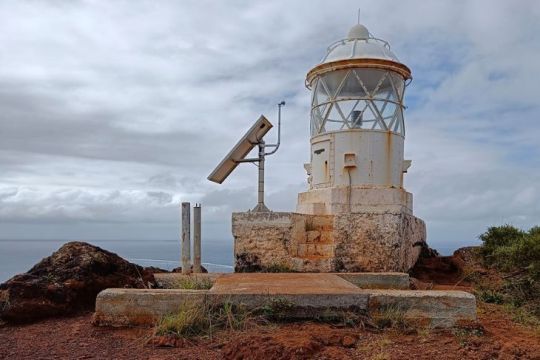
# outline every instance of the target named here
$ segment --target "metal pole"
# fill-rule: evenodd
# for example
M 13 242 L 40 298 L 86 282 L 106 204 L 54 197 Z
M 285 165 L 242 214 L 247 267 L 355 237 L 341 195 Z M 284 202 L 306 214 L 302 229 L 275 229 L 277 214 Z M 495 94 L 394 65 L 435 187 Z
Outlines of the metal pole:
M 264 205 L 264 174 L 265 152 L 265 143 L 262 139 L 259 143 L 258 169 L 258 201 L 257 206 L 252 210 L 255 212 L 266 212 L 271 211 Z
M 182 219 L 182 252 L 181 256 L 182 260 L 182 274 L 189 274 L 191 270 L 191 266 L 190 262 L 191 258 L 190 251 L 190 202 L 182 202 L 182 209 L 181 213 Z
M 194 225 L 194 235 L 193 239 L 194 243 L 194 251 L 193 272 L 196 273 L 202 273 L 201 262 L 201 204 L 196 204 L 193 209 Z
M 264 178 L 265 156 L 265 143 L 262 139 L 259 144 L 259 158 L 258 181 L 258 208 L 260 209 L 265 206 L 264 203 Z

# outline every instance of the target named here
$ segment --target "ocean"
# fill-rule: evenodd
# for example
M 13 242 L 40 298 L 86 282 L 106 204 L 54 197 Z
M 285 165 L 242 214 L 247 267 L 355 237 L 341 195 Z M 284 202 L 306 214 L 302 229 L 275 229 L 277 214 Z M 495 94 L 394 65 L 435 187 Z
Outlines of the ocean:
M 85 240 L 84 241 L 115 253 L 127 260 L 143 266 L 154 266 L 169 270 L 180 266 L 180 240 Z M 35 264 L 52 253 L 69 240 L 0 240 L 0 284 L 16 274 L 26 272 Z M 232 241 L 216 240 L 208 240 L 204 239 L 202 245 L 202 264 L 211 272 L 233 272 L 233 246 Z
M 115 253 L 131 262 L 144 266 L 154 266 L 169 270 L 180 266 L 180 240 L 83 240 L 89 243 Z M 42 259 L 48 256 L 69 240 L 0 240 L 0 284 L 16 274 L 25 272 Z M 202 264 L 211 272 L 233 272 L 233 240 L 211 240 L 204 239 L 202 243 Z M 436 248 L 442 255 L 450 255 L 456 247 L 440 247 Z

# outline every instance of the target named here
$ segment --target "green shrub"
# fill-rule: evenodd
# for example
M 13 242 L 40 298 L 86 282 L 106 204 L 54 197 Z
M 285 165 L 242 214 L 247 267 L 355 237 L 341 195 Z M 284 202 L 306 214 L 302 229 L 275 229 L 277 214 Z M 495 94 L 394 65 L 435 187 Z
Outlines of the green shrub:
M 163 316 L 158 323 L 155 331 L 156 335 L 173 335 L 183 337 L 197 336 L 207 332 L 210 326 L 210 320 L 207 314 L 207 310 L 203 305 L 197 304 L 184 304 L 178 312 Z
M 481 290 L 477 292 L 476 293 L 477 297 L 482 301 L 486 303 L 490 303 L 501 304 L 504 302 L 504 298 L 502 294 L 494 290 Z
M 212 305 L 205 303 L 186 303 L 180 308 L 178 312 L 163 316 L 159 321 L 155 329 L 155 335 L 172 335 L 180 337 L 189 337 L 205 335 L 210 337 L 216 330 L 236 330 L 243 329 L 248 321 L 251 319 L 251 313 L 247 311 L 245 307 L 236 305 L 226 301 L 224 304 Z
M 521 271 L 528 274 L 531 279 L 540 279 L 540 227 L 537 226 L 532 228 L 527 232 L 516 228 L 510 225 L 495 227 L 491 227 L 483 234 L 479 236 L 483 243 L 481 253 L 485 263 L 505 272 L 517 271 Z
M 483 245 L 481 249 L 481 254 L 485 264 L 506 273 L 503 277 L 505 283 L 496 289 L 483 290 L 477 294 L 482 301 L 499 304 L 504 303 L 507 308 L 512 310 L 515 320 L 525 324 L 535 324 L 540 323 L 540 227 L 536 226 L 525 232 L 510 225 L 491 227 L 484 234 L 480 235 Z
M 373 314 L 374 323 L 378 329 L 390 328 L 400 330 L 406 330 L 413 327 L 409 320 L 405 317 L 406 309 L 400 307 L 395 305 L 387 305 L 389 306 L 384 306 Z

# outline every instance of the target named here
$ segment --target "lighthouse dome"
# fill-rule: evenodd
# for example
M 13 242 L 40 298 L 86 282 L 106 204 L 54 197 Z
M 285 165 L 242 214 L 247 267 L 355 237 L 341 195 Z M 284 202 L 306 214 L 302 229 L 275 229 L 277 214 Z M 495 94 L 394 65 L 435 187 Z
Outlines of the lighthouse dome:
M 321 64 L 328 63 L 336 61 L 352 59 L 376 59 L 387 60 L 400 63 L 397 57 L 390 49 L 390 46 L 386 41 L 373 37 L 365 26 L 361 24 L 357 24 L 351 28 L 346 39 L 340 40 L 332 44 L 328 48 L 327 53 L 322 59 Z

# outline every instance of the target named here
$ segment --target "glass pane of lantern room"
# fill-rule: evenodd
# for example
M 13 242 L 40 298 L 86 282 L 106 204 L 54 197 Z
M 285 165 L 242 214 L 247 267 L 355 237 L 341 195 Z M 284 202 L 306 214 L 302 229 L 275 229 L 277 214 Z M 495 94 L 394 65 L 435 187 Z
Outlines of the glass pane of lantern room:
M 347 74 L 348 70 L 340 70 L 338 71 L 334 71 L 324 74 L 321 78 L 325 84 L 327 89 L 332 97 L 336 96 L 337 91 L 339 88 L 342 82 Z
M 368 96 L 359 82 L 354 69 L 347 72 L 345 79 L 339 92 L 337 98 L 349 98 L 353 97 L 355 98 Z
M 376 69 L 355 69 L 355 74 L 357 79 L 370 94 L 372 94 L 376 88 L 379 82 L 385 74 L 385 71 L 380 70 Z
M 397 92 L 396 97 L 397 101 L 398 101 L 402 102 L 404 93 L 405 83 L 404 79 L 399 75 L 395 73 L 391 72 L 390 73 L 390 78 L 394 87 L 394 91 L 396 91 Z
M 330 96 L 326 87 L 323 79 L 318 79 L 316 83 L 315 89 L 313 93 L 312 106 L 314 106 L 328 102 L 330 100 Z

